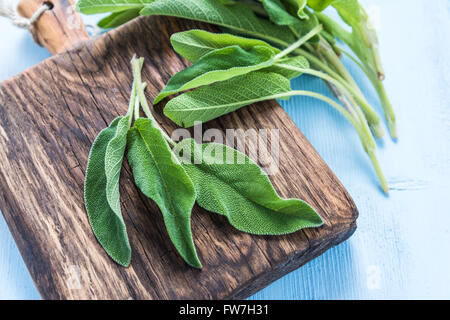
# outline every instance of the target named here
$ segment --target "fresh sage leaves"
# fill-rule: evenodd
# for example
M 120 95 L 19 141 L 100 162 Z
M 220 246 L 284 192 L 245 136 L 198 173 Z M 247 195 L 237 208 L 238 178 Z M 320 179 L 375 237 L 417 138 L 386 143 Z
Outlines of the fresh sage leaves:
M 279 43 L 290 43 L 294 41 L 294 37 L 287 27 L 283 26 L 277 26 L 264 19 L 257 17 L 246 4 L 238 1 L 234 4 L 228 5 L 217 0 L 156 0 L 149 4 L 144 6 L 140 13 L 143 15 L 164 15 L 178 17 L 210 23 L 248 35 L 254 38 L 268 39 L 270 42 Z M 89 2 L 85 0 L 84 3 Z
M 129 10 L 140 9 L 156 0 L 97 0 L 95 1 L 89 0 L 85 1 L 77 1 L 77 9 L 82 12 L 87 14 L 91 14 L 113 12 L 121 12 Z
M 117 125 L 116 131 L 113 138 L 108 143 L 105 154 L 105 170 L 107 183 L 106 184 L 106 195 L 109 206 L 117 215 L 121 215 L 120 206 L 119 183 L 120 173 L 126 145 L 127 143 L 127 134 L 130 127 L 131 119 L 131 115 L 127 115 L 120 119 Z
M 126 22 L 131 20 L 139 16 L 139 11 L 140 13 L 141 8 L 136 8 L 138 9 L 130 9 L 128 10 L 115 12 L 108 16 L 102 19 L 98 22 L 98 26 L 101 28 L 106 29 L 114 28 L 119 26 Z
M 94 142 L 91 149 L 88 162 L 85 179 L 85 187 L 84 192 L 85 204 L 90 223 L 95 235 L 100 243 L 113 260 L 124 266 L 128 266 L 131 258 L 131 251 L 124 221 L 120 209 L 118 192 L 115 200 L 112 196 L 116 193 L 110 191 L 116 188 L 110 184 L 110 188 L 108 188 L 108 180 L 106 170 L 106 162 L 111 160 L 106 160 L 106 153 L 109 143 L 115 139 L 119 123 L 125 118 L 119 116 L 111 123 L 109 127 L 101 131 Z M 108 163 L 110 168 L 112 163 Z M 122 159 L 120 159 L 120 164 L 122 163 Z
M 212 33 L 203 32 L 197 33 L 188 32 L 175 36 L 176 46 L 180 54 L 186 54 L 190 60 L 195 59 L 199 54 L 198 47 L 203 46 L 202 52 L 208 52 L 196 60 L 193 65 L 179 72 L 172 77 L 167 84 L 154 101 L 155 104 L 167 96 L 172 94 L 207 85 L 217 82 L 222 82 L 235 77 L 271 67 L 280 62 L 283 62 L 285 57 L 294 49 L 291 47 L 281 52 L 277 49 L 264 42 L 256 40 L 250 41 L 243 41 L 242 38 L 229 35 L 223 35 L 217 36 Z M 299 40 L 292 46 L 298 46 L 302 43 L 307 41 L 322 30 L 321 26 L 318 26 Z M 205 46 L 205 39 L 210 39 L 212 38 L 216 40 Z M 246 87 L 250 87 L 254 84 L 250 81 Z M 226 46 L 221 48 L 213 49 L 211 48 L 212 47 Z M 236 43 L 231 45 L 225 46 L 232 41 Z M 214 117 L 219 116 L 214 113 Z
M 288 13 L 283 5 L 280 0 L 260 0 L 262 3 L 265 10 L 268 14 L 271 21 L 278 25 L 288 26 L 289 25 L 296 25 L 299 21 L 298 19 Z M 302 17 L 307 18 L 303 13 Z
M 175 248 L 186 263 L 195 268 L 202 268 L 194 243 L 191 230 L 191 213 L 195 202 L 207 210 L 226 216 L 231 224 L 240 231 L 256 234 L 277 235 L 294 232 L 303 228 L 317 227 L 323 224 L 321 217 L 307 204 L 300 199 L 283 199 L 278 196 L 268 177 L 259 166 L 243 154 L 227 146 L 215 143 L 199 145 L 189 138 L 176 143 L 159 127 L 150 110 L 143 91 L 145 86 L 141 81 L 141 73 L 143 59 L 132 58 L 132 67 L 134 79 L 128 111 L 125 116 L 114 119 L 109 127 L 101 131 L 91 149 L 85 178 L 85 205 L 93 231 L 100 243 L 113 260 L 126 267 L 130 264 L 131 250 L 120 205 L 119 182 L 123 158 L 127 148 L 127 159 L 131 168 L 135 183 L 142 193 L 156 203 L 161 211 L 169 237 Z M 190 156 L 196 158 L 203 157 L 202 161 L 191 162 L 186 160 Z M 223 154 L 232 154 L 232 162 L 224 161 Z M 275 53 L 259 43 L 255 47 L 270 51 L 269 57 Z M 273 72 L 274 77 L 284 78 L 284 90 L 289 80 Z M 212 148 L 218 151 L 210 154 L 204 152 Z M 141 106 L 146 117 L 140 117 Z M 256 73 L 247 73 L 253 77 Z M 239 163 L 238 158 L 244 161 Z
M 222 49 L 227 47 L 236 46 L 248 52 L 257 47 L 265 47 L 270 50 L 275 54 L 280 53 L 279 49 L 272 46 L 266 42 L 261 40 L 242 37 L 226 33 L 222 33 L 218 34 L 202 30 L 193 29 L 195 30 L 190 30 L 176 33 L 171 36 L 171 42 L 172 46 L 176 52 L 193 63 L 195 62 L 207 54 L 218 49 Z
M 272 58 L 275 54 L 273 50 L 265 46 L 254 46 L 247 51 L 236 45 L 225 47 L 226 48 L 217 49 L 204 55 L 193 65 L 179 72 L 170 79 L 166 86 L 155 99 L 154 103 L 157 103 L 167 96 L 175 93 L 221 81 L 267 67 L 273 64 Z
M 197 203 L 206 210 L 226 216 L 231 224 L 238 230 L 253 234 L 264 235 L 277 235 L 291 233 L 303 228 L 317 227 L 323 224 L 322 218 L 306 203 L 298 199 L 283 199 L 277 194 L 268 177 L 262 169 L 245 155 L 223 144 L 212 143 L 198 144 L 192 139 L 185 139 L 176 146 L 176 150 L 182 152 L 183 166 L 193 181 L 197 192 Z
M 144 195 L 154 200 L 161 210 L 170 239 L 184 260 L 193 267 L 202 268 L 197 255 L 191 233 L 190 222 L 191 213 L 195 200 L 195 191 L 191 180 L 179 162 L 174 158 L 170 147 L 159 128 L 155 125 L 153 120 L 140 118 L 135 121 L 134 127 L 128 133 L 128 161 L 132 170 L 135 182 Z
M 187 92 L 172 99 L 167 103 L 164 109 L 164 114 L 180 126 L 189 127 L 193 126 L 195 122 L 205 122 L 236 110 L 241 107 L 260 101 L 281 98 L 283 93 L 290 91 L 290 84 L 288 79 L 276 73 L 270 72 L 253 72 L 208 86 L 205 86 L 195 90 Z
M 194 20 L 214 24 L 222 28 L 226 33 L 217 34 L 199 30 L 192 30 L 172 35 L 171 40 L 174 50 L 194 64 L 172 77 L 153 103 L 157 103 L 169 95 L 181 93 L 182 98 L 173 98 L 165 112 L 178 123 L 189 126 L 198 110 L 202 109 L 204 113 L 199 120 L 206 121 L 222 115 L 244 105 L 245 97 L 236 98 L 231 91 L 224 94 L 217 90 L 230 91 L 240 80 L 252 73 L 264 77 L 270 73 L 275 73 L 289 80 L 304 73 L 320 78 L 326 82 L 330 90 L 339 101 L 339 107 L 333 100 L 313 92 L 298 91 L 286 94 L 281 98 L 287 98 L 293 95 L 307 95 L 327 102 L 349 120 L 355 129 L 379 179 L 382 188 L 386 193 L 389 189 L 376 155 L 376 145 L 374 137 L 380 138 L 385 134 L 378 114 L 368 102 L 358 84 L 340 59 L 343 54 L 348 55 L 364 72 L 372 83 L 378 94 L 392 139 L 397 137 L 395 114 L 383 84 L 384 72 L 379 52 L 377 35 L 366 12 L 357 0 L 141 0 L 78 0 L 78 10 L 87 14 L 111 12 L 110 16 L 99 22 L 100 26 L 106 28 L 114 27 L 139 15 L 164 15 Z M 351 28 L 350 32 L 322 11 L 328 7 L 334 8 L 345 23 Z M 236 92 L 236 96 L 254 86 L 259 88 L 264 81 L 263 77 Z M 207 99 L 204 94 L 211 94 L 212 108 L 206 109 Z M 353 52 L 347 53 L 338 40 L 342 40 Z M 264 100 L 271 95 L 264 95 L 255 100 L 250 98 L 249 103 Z M 190 105 L 197 100 L 202 103 L 191 110 Z M 199 94 L 182 93 L 189 90 L 201 90 Z M 215 96 L 234 99 L 220 101 Z M 269 74 L 267 84 L 269 92 L 271 87 Z M 218 85 L 222 82 L 231 86 Z

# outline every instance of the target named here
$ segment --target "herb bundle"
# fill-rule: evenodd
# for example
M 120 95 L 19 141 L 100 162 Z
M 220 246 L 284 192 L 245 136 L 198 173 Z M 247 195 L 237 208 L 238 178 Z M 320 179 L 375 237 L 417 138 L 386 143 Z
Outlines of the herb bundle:
M 247 233 L 263 235 L 280 235 L 294 232 L 303 228 L 317 227 L 323 224 L 321 217 L 306 203 L 299 199 L 281 199 L 274 189 L 268 177 L 257 164 L 238 151 L 222 144 L 214 143 L 198 144 L 192 139 L 185 139 L 178 143 L 174 142 L 158 125 L 152 114 L 144 93 L 145 86 L 141 79 L 141 71 L 143 64 L 143 58 L 132 58 L 132 69 L 134 78 L 128 111 L 125 116 L 116 117 L 110 125 L 99 133 L 92 146 L 89 157 L 85 180 L 85 204 L 91 226 L 98 240 L 113 260 L 124 266 L 128 266 L 131 258 L 131 250 L 123 217 L 121 211 L 119 189 L 119 179 L 124 155 L 127 148 L 127 158 L 136 184 L 143 194 L 154 201 L 160 208 L 169 237 L 182 258 L 191 266 L 201 268 L 191 233 L 190 216 L 195 202 L 206 210 L 225 216 L 236 229 Z M 144 111 L 145 117 L 140 116 L 140 108 Z
M 222 27 L 227 32 L 219 34 L 200 30 L 193 30 L 172 34 L 171 41 L 176 52 L 192 62 L 192 66 L 174 75 L 156 98 L 154 104 L 175 93 L 183 93 L 167 102 L 164 113 L 177 124 L 187 127 L 192 126 L 194 121 L 208 121 L 246 105 L 259 101 L 278 98 L 282 99 L 297 95 L 309 96 L 323 100 L 339 111 L 355 127 L 364 149 L 370 158 L 383 190 L 388 192 L 388 185 L 378 162 L 374 137 L 380 138 L 384 135 L 378 115 L 367 101 L 357 84 L 340 59 L 342 54 L 348 54 L 365 73 L 377 91 L 392 138 L 397 138 L 395 116 L 383 85 L 384 73 L 379 54 L 377 36 L 364 9 L 356 0 L 139 0 L 79 0 L 78 10 L 86 14 L 112 12 L 109 16 L 100 21 L 99 25 L 104 28 L 112 28 L 140 15 L 166 15 L 206 22 Z M 289 80 L 302 74 L 309 74 L 323 79 L 340 103 L 317 93 L 300 90 L 291 90 Z M 335 8 L 344 22 L 351 27 L 351 33 L 322 11 L 330 5 Z M 354 54 L 346 53 L 337 40 L 346 44 Z

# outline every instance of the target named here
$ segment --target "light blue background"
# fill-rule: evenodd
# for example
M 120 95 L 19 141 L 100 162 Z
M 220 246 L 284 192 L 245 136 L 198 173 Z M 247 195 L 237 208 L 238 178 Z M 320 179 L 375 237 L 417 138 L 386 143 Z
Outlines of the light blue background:
M 391 188 L 390 196 L 386 197 L 379 190 L 375 176 L 352 127 L 326 104 L 307 98 L 295 98 L 281 103 L 345 186 L 357 204 L 360 214 L 357 231 L 351 239 L 332 249 L 298 270 L 284 277 L 252 297 L 256 299 L 331 299 L 450 298 L 450 211 L 448 203 L 450 193 L 450 0 L 367 0 L 362 2 L 375 17 L 381 44 L 381 52 L 387 75 L 385 83 L 398 117 L 399 140 L 396 144 L 387 137 L 379 143 L 379 156 Z M 0 299 L 38 299 L 39 295 L 2 217 L 0 221 Z M 33 43 L 27 32 L 13 27 L 6 19 L 0 18 L 1 41 L 0 60 L 0 79 L 5 79 L 50 56 L 47 52 Z M 379 108 L 374 91 L 359 71 L 348 59 L 344 61 L 351 70 L 371 103 Z M 292 84 L 297 88 L 304 88 L 329 94 L 323 81 L 303 75 Z

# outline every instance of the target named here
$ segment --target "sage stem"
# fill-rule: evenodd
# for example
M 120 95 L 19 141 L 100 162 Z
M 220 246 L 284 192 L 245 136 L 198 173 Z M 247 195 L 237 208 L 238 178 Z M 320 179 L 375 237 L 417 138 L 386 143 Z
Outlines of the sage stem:
M 349 53 L 345 51 L 343 51 L 346 55 L 352 59 L 364 72 L 371 82 L 378 94 L 382 106 L 386 121 L 387 122 L 390 134 L 393 139 L 398 139 L 396 124 L 396 118 L 390 101 L 385 89 L 383 82 L 376 77 L 373 72 L 370 72 L 365 66 Z
M 384 134 L 380 125 L 380 120 L 378 116 L 372 107 L 371 107 L 363 96 L 351 86 L 345 86 L 345 84 L 322 72 L 311 69 L 300 68 L 280 63 L 277 64 L 277 66 L 287 69 L 300 72 L 318 77 L 335 85 L 339 90 L 344 92 L 344 93 L 351 101 L 353 96 L 356 99 L 363 111 L 366 116 L 370 126 L 378 138 Z M 352 104 L 358 107 L 358 105 L 353 101 Z M 335 96 L 339 99 L 338 95 Z
M 319 42 L 318 50 L 319 50 L 330 64 L 334 67 L 343 78 L 353 86 L 359 90 L 359 88 L 356 83 L 352 76 L 350 74 L 332 48 L 328 43 L 328 42 L 321 38 Z
M 365 98 L 359 87 L 354 79 L 343 64 L 340 59 L 330 45 L 322 38 L 320 39 L 319 49 L 323 54 L 329 63 L 338 70 L 339 74 L 345 79 L 347 83 L 352 85 L 347 88 L 354 94 L 360 105 L 365 115 L 374 134 L 377 138 L 381 138 L 384 134 L 382 127 L 380 125 L 380 120 L 377 113 L 374 110 L 369 104 Z
M 131 126 L 133 110 L 135 108 L 136 100 L 138 103 L 138 100 L 136 98 L 136 86 L 134 82 L 133 80 L 133 82 L 130 97 L 129 105 L 128 110 L 126 116 L 130 115 L 128 126 Z
M 134 82 L 136 86 L 137 94 L 140 103 L 144 112 L 147 117 L 153 120 L 155 120 L 152 114 L 143 90 L 142 86 L 141 73 L 142 65 L 144 58 L 140 57 L 142 58 L 133 58 L 132 63 L 133 74 L 134 78 Z
M 380 165 L 377 157 L 374 151 L 372 150 L 373 151 L 369 151 L 368 154 L 374 168 L 380 182 L 381 186 L 383 190 L 386 194 L 389 192 L 389 187 L 386 178 L 385 178 Z
M 350 83 L 331 68 L 327 64 L 323 62 L 318 58 L 311 54 L 301 48 L 297 47 L 293 51 L 300 55 L 304 56 L 309 62 L 319 69 L 327 73 L 339 81 L 348 88 L 352 86 L 356 89 L 360 91 L 358 86 L 354 83 Z M 258 37 L 267 41 L 278 44 L 282 47 L 289 47 L 289 43 L 282 40 L 278 39 L 265 35 L 258 34 Z M 381 127 L 374 124 L 372 127 L 373 132 L 377 137 L 381 137 L 383 135 Z M 250 35 L 253 35 L 253 33 L 246 32 Z
M 384 85 L 381 80 L 376 80 L 374 84 L 376 90 L 380 98 L 385 116 L 389 129 L 391 136 L 394 140 L 398 138 L 396 123 L 396 118 L 390 101 L 387 95 Z
M 160 129 L 164 137 L 168 143 L 172 146 L 176 145 L 176 144 L 159 125 L 152 113 L 147 100 L 145 96 L 144 90 L 145 86 L 143 86 L 141 76 L 141 71 L 144 59 L 145 58 L 132 58 L 132 66 L 134 79 L 134 83 L 136 84 L 137 97 L 147 118 L 151 119 L 156 126 Z
M 359 108 L 355 108 L 356 114 L 357 112 L 356 118 L 353 116 L 344 108 L 336 102 L 329 98 L 320 94 L 313 92 L 301 90 L 293 90 L 291 91 L 271 96 L 270 99 L 284 98 L 297 95 L 298 96 L 309 96 L 324 101 L 333 107 L 338 111 L 353 125 L 359 136 L 364 149 L 372 163 L 376 174 L 377 175 L 382 189 L 386 194 L 389 190 L 386 178 L 383 173 L 376 154 L 376 145 L 369 128 L 367 121 L 362 112 Z
M 323 26 L 322 25 L 318 25 L 307 33 L 307 34 L 303 36 L 298 40 L 293 43 L 288 47 L 279 53 L 274 56 L 273 60 L 278 60 L 285 56 L 289 54 L 304 44 L 313 37 L 323 30 Z
M 139 99 L 137 99 L 135 98 L 134 114 L 134 118 L 137 119 L 141 116 L 139 114 L 140 104 Z

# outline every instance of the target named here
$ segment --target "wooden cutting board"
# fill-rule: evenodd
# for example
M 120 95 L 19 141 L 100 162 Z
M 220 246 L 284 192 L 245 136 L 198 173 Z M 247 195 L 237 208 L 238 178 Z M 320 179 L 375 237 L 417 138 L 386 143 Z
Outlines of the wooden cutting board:
M 141 18 L 96 38 L 79 44 L 0 84 L 0 207 L 29 270 L 43 298 L 49 299 L 200 299 L 245 298 L 349 237 L 356 228 L 357 209 L 345 189 L 281 107 L 276 101 L 258 103 L 204 124 L 203 131 L 208 128 L 279 129 L 280 171 L 270 177 L 275 187 L 283 197 L 299 197 L 313 206 L 325 220 L 324 226 L 277 237 L 251 235 L 237 231 L 222 217 L 195 206 L 192 218 L 192 232 L 203 267 L 201 271 L 187 266 L 176 252 L 168 238 L 159 209 L 152 201 L 145 198 L 135 186 L 127 163 L 121 177 L 121 195 L 123 212 L 133 252 L 131 266 L 125 269 L 114 263 L 101 248 L 90 228 L 83 202 L 83 181 L 90 147 L 96 135 L 116 117 L 126 112 L 132 78 L 129 61 L 134 54 L 145 57 L 143 78 L 148 84 L 146 93 L 150 102 L 172 75 L 188 64 L 170 48 L 169 37 L 172 33 L 193 28 L 212 28 L 189 21 L 159 17 Z M 177 127 L 162 115 L 163 105 L 157 105 L 154 110 L 158 122 L 170 133 Z M 56 0 L 53 12 L 46 12 L 39 23 L 56 19 L 61 13 Z M 60 51 L 61 46 L 50 47 L 51 39 L 40 33 L 41 42 L 54 52 Z M 64 42 L 64 48 L 84 38 L 83 32 L 78 40 Z

